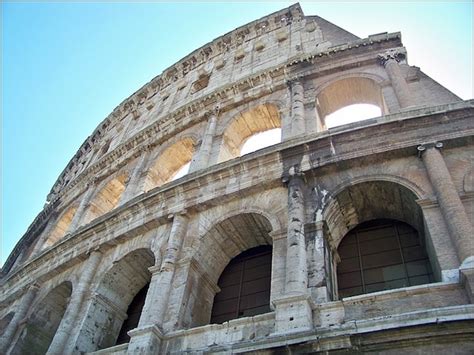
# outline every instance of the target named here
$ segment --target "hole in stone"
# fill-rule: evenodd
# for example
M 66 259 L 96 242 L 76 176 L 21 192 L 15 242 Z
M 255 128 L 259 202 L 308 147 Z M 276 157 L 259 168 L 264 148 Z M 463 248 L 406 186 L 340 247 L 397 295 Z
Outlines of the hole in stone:
M 289 320 L 289 321 L 293 321 L 294 319 L 294 317 L 290 317 Z

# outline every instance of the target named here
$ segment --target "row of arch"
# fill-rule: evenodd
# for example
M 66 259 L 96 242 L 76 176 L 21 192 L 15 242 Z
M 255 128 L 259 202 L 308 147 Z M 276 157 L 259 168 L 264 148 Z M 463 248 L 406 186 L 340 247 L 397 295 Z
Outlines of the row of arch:
M 220 147 L 213 162 L 222 162 L 273 144 L 279 143 L 282 138 L 282 118 L 278 107 L 274 104 L 266 103 L 237 114 L 227 125 L 225 129 L 220 135 Z M 374 80 L 364 77 L 353 77 L 339 80 L 326 86 L 317 97 L 318 113 L 326 127 L 337 125 L 337 121 L 341 119 L 345 123 L 360 119 L 360 115 L 376 116 L 387 112 L 383 99 L 381 88 Z M 132 173 L 128 171 L 124 171 L 103 183 L 90 201 L 87 210 L 80 212 L 82 216 L 76 216 L 80 202 L 74 203 L 59 216 L 51 229 L 49 229 L 42 245 L 43 249 L 54 244 L 68 232 L 88 223 L 118 206 L 123 200 L 123 195 L 126 189 Z M 142 180 L 138 193 L 147 191 L 151 189 L 183 176 L 193 169 L 193 161 L 199 152 L 196 148 L 196 138 L 189 136 L 184 137 L 160 149 L 157 157 L 150 159 L 151 164 L 138 174 Z M 372 106 L 372 111 L 349 111 L 349 116 L 340 118 L 337 112 L 344 112 L 354 106 Z
M 419 196 L 404 186 L 389 181 L 372 181 L 352 185 L 337 193 L 328 205 L 324 213 L 327 225 L 326 237 L 331 266 L 326 276 L 328 288 L 332 288 L 333 300 L 370 292 L 435 282 L 433 267 L 436 263 L 426 246 L 429 235 L 424 229 L 425 222 L 421 210 L 415 201 Z M 269 212 L 257 209 L 253 212 L 246 211 L 234 214 L 218 221 L 201 237 L 193 248 L 193 257 L 200 266 L 199 270 L 206 270 L 206 277 L 190 278 L 194 283 L 186 301 L 186 309 L 181 313 L 190 315 L 187 319 L 180 322 L 180 327 L 187 328 L 270 312 L 271 308 L 271 294 L 277 292 L 276 279 L 278 258 L 273 257 L 274 248 L 281 248 L 281 244 L 275 243 L 272 232 L 280 228 L 279 223 Z M 160 264 L 161 257 L 147 248 L 140 247 L 117 258 L 103 274 L 93 290 L 94 298 L 89 305 L 78 336 L 83 339 L 82 344 L 88 344 L 82 351 L 93 351 L 129 341 L 127 332 L 138 325 L 151 279 L 150 267 Z M 51 342 L 64 314 L 74 286 L 68 280 L 57 286 L 38 302 L 31 313 L 15 347 L 18 354 L 27 349 L 39 349 L 37 353 L 44 353 Z M 218 285 L 210 290 L 206 282 Z M 352 216 L 343 212 L 345 208 L 352 211 Z M 382 201 L 392 200 L 390 206 Z

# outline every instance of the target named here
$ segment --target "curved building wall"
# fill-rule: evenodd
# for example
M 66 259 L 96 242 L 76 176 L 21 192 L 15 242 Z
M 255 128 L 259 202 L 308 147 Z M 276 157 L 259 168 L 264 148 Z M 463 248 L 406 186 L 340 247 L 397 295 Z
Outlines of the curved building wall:
M 49 204 L 39 214 L 8 259 L 2 271 L 0 301 L 1 353 L 23 353 L 31 343 L 42 353 L 151 353 L 277 351 L 317 352 L 354 350 L 381 351 L 411 348 L 415 351 L 445 351 L 454 346 L 467 353 L 473 350 L 472 333 L 473 318 L 472 163 L 473 101 L 463 101 L 406 62 L 406 52 L 399 33 L 384 33 L 361 39 L 317 16 L 305 16 L 297 4 L 222 35 L 176 63 L 124 101 L 95 129 L 61 174 L 48 197 Z M 328 129 L 324 118 L 333 112 L 353 103 L 370 103 L 379 107 L 383 116 Z M 262 285 L 258 258 L 247 257 L 239 270 L 225 268 L 239 255 L 258 246 L 271 246 L 270 295 Z M 241 157 L 240 148 L 251 135 L 281 127 L 281 142 Z M 339 293 L 338 270 L 343 264 L 345 289 L 378 281 L 377 292 L 365 291 L 346 298 Z M 210 324 L 215 297 L 221 308 L 233 303 L 237 318 L 221 324 Z M 385 249 L 382 220 L 412 230 L 416 244 L 399 232 Z M 142 311 L 135 329 L 124 329 L 132 303 Z M 361 224 L 365 226 L 356 243 L 341 241 Z M 174 180 L 179 170 L 189 163 L 189 173 Z M 253 309 L 254 315 L 239 314 L 239 309 Z M 144 301 L 134 300 L 148 286 Z M 223 269 L 227 276 L 219 282 Z

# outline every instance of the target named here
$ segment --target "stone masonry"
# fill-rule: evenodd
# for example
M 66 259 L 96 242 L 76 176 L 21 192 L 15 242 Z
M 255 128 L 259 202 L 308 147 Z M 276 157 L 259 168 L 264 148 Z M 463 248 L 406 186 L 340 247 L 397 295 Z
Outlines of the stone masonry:
M 309 353 L 372 352 L 389 353 L 449 353 L 468 354 L 474 352 L 474 242 L 473 223 L 474 199 L 474 100 L 463 101 L 418 69 L 408 64 L 400 33 L 381 33 L 361 39 L 317 16 L 305 16 L 298 3 L 238 28 L 201 47 L 156 77 L 119 105 L 86 140 L 59 177 L 48 196 L 48 202 L 16 246 L 2 269 L 0 283 L 0 354 L 95 354 Z M 341 243 L 347 235 L 369 221 L 396 221 L 416 231 L 430 267 L 430 280 L 342 297 L 340 273 L 344 256 Z M 268 311 L 215 324 L 210 323 L 215 298 L 223 289 L 219 281 L 230 262 L 247 250 L 266 245 L 272 249 Z M 364 102 L 378 106 L 382 116 L 328 129 L 325 120 L 328 115 L 345 106 Z M 240 157 L 241 146 L 254 134 L 277 128 L 281 129 L 281 142 Z M 132 307 L 141 291 L 146 293 L 133 326 Z M 191 170 L 184 177 L 172 180 L 177 171 L 188 162 Z

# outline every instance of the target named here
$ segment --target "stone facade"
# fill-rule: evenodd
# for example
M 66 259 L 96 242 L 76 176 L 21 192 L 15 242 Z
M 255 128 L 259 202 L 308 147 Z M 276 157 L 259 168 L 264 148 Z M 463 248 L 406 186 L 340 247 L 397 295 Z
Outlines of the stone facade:
M 178 353 L 259 353 L 367 352 L 400 353 L 440 352 L 470 353 L 474 352 L 474 243 L 472 221 L 474 207 L 473 164 L 474 101 L 464 101 L 406 62 L 406 52 L 399 33 L 383 33 L 361 39 L 317 16 L 305 16 L 297 4 L 234 30 L 210 43 L 176 63 L 120 104 L 84 143 L 54 184 L 45 206 L 15 248 L 2 270 L 0 301 L 1 354 L 39 353 L 62 354 L 78 353 L 127 354 Z M 348 232 L 368 221 L 385 219 L 400 221 L 414 228 L 419 234 L 433 272 L 429 282 L 342 297 L 338 285 L 339 245 Z M 220 275 L 234 257 L 259 245 L 272 245 L 270 312 L 230 320 L 220 324 L 209 324 Z M 324 118 L 343 106 L 366 102 L 379 106 L 383 116 L 329 129 Z M 282 142 L 239 158 L 240 147 L 251 135 L 275 128 L 281 128 Z M 149 285 L 138 324 L 128 330 L 129 342 L 115 345 L 132 303 L 144 286 Z M 170 180 L 179 168 L 189 162 L 191 171 L 181 179 Z

